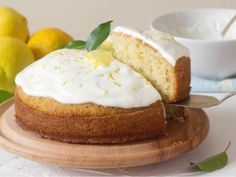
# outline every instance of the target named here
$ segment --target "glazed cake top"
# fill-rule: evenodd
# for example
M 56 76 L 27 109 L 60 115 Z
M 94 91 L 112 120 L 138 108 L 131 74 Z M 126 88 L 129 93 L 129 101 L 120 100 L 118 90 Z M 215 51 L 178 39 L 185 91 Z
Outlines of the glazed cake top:
M 119 26 L 115 28 L 114 28 L 113 32 L 123 33 L 123 34 L 132 36 L 133 37 L 143 41 L 145 43 L 149 45 L 155 49 L 174 67 L 177 61 L 177 60 L 181 58 L 182 57 L 188 57 L 190 56 L 189 51 L 188 49 L 179 43 L 175 41 L 175 39 L 170 35 L 162 32 L 156 31 L 139 31 L 129 27 Z
M 126 65 L 113 58 L 109 66 L 104 66 L 100 65 L 96 67 L 88 60 L 86 58 L 87 51 L 74 49 L 61 49 L 51 53 L 39 60 L 35 62 L 26 68 L 16 76 L 16 84 L 21 87 L 26 94 L 30 96 L 41 97 L 47 97 L 55 100 L 63 104 L 72 104 L 93 103 L 105 106 L 118 107 L 124 108 L 145 107 L 155 102 L 161 98 L 160 94 L 155 89 L 143 76 L 136 72 Z

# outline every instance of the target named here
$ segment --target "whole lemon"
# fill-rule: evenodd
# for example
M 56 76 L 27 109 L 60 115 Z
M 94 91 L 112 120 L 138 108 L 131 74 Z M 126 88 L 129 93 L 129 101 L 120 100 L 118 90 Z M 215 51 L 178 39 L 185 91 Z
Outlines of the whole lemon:
M 25 42 L 28 39 L 29 35 L 26 18 L 13 9 L 12 8 L 4 7 L 0 7 L 0 36 L 11 36 L 19 39 Z
M 32 51 L 36 59 L 42 58 L 42 57 L 55 50 L 62 48 L 68 43 L 74 39 L 68 34 L 61 30 L 57 28 L 46 28 L 48 29 L 43 29 L 36 32 L 31 36 L 28 42 L 28 46 Z
M 18 39 L 11 37 L 0 37 L 0 90 L 5 90 L 9 92 L 13 92 L 15 84 L 15 77 L 18 72 L 19 72 L 28 65 L 32 63 L 34 60 L 33 54 L 32 53 L 28 48 L 24 42 Z

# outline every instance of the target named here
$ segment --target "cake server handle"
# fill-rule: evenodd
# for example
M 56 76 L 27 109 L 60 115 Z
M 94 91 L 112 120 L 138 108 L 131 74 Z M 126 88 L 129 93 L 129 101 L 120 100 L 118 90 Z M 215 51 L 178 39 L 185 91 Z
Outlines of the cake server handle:
M 236 93 L 235 91 L 227 94 L 221 99 L 217 99 L 216 97 L 212 96 L 205 95 L 201 95 L 189 94 L 191 95 L 187 98 L 181 101 L 171 104 L 174 105 L 182 107 L 195 108 L 206 108 L 215 106 L 220 104 L 229 98 L 235 95 L 236 95 Z

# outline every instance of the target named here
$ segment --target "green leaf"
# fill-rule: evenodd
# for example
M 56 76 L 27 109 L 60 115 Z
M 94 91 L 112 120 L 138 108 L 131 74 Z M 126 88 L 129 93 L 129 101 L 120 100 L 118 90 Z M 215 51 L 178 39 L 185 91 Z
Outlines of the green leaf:
M 1 103 L 10 98 L 14 95 L 13 94 L 6 91 L 0 90 L 0 103 Z
M 89 51 L 97 49 L 108 36 L 109 36 L 110 32 L 111 24 L 113 21 L 109 21 L 101 24 L 92 31 L 89 36 L 87 40 L 86 47 L 87 50 Z
M 225 150 L 222 152 L 203 161 L 196 163 L 190 162 L 190 165 L 194 167 L 196 167 L 200 170 L 202 171 L 211 172 L 222 168 L 227 165 L 228 161 L 228 156 L 226 152 L 230 146 L 231 144 L 231 142 L 229 142 L 229 143 Z
M 86 41 L 80 40 L 75 40 L 73 41 L 68 43 L 65 47 L 65 48 L 72 49 L 85 49 L 86 47 Z

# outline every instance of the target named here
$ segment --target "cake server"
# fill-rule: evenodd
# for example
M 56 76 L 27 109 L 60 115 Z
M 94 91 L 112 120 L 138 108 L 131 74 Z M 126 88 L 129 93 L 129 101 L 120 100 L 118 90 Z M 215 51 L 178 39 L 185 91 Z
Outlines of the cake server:
M 216 97 L 212 96 L 204 95 L 192 94 L 191 93 L 189 97 L 181 101 L 171 104 L 174 105 L 182 107 L 195 108 L 206 108 L 215 106 L 220 104 L 226 100 L 227 99 L 235 95 L 236 95 L 236 92 L 231 92 L 227 94 L 221 99 L 217 99 Z M 216 92 L 219 93 L 221 92 Z

